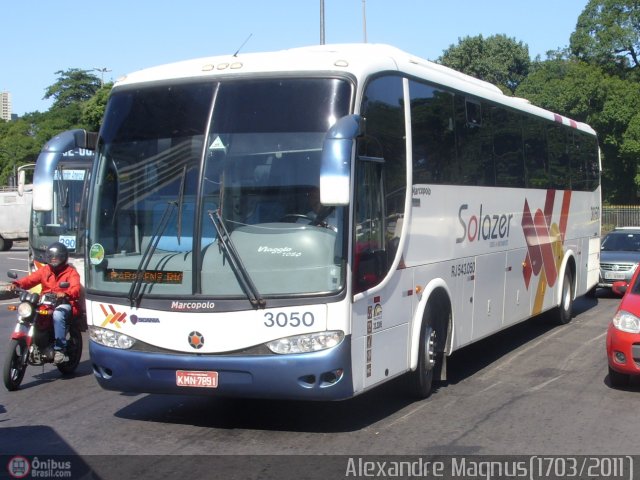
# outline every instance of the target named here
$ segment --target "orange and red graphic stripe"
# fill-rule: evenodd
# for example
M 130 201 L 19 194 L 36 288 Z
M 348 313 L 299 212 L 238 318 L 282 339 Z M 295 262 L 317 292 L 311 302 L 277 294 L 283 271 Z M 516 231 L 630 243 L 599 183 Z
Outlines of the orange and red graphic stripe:
M 532 214 L 527 200 L 525 198 L 522 220 L 522 226 L 527 246 L 527 252 L 523 265 L 523 276 L 528 290 L 532 276 L 540 276 L 532 313 L 539 313 L 542 309 L 543 301 L 547 286 L 552 287 L 556 284 L 558 277 L 558 271 L 562 257 L 571 197 L 571 191 L 564 191 L 562 202 L 559 224 L 552 223 L 552 217 L 556 191 L 548 189 L 545 202 L 544 210 L 538 209 Z
M 101 325 L 103 327 L 109 324 L 114 324 L 117 328 L 121 328 L 120 322 L 126 323 L 126 313 L 122 312 L 117 312 L 112 305 L 108 305 L 110 312 L 107 310 L 103 304 L 100 304 L 100 307 L 105 316 L 105 319 Z

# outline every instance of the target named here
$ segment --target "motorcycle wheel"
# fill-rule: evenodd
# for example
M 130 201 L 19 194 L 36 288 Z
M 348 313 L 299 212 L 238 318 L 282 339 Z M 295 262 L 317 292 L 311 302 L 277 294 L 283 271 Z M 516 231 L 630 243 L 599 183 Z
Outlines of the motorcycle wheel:
M 5 359 L 3 367 L 3 379 L 5 387 L 10 391 L 14 391 L 19 388 L 24 376 L 26 370 L 28 350 L 24 340 L 11 339 L 9 347 Z
M 69 332 L 69 336 L 67 339 L 67 355 L 69 360 L 61 363 L 57 365 L 58 370 L 65 375 L 74 373 L 81 359 L 83 347 L 83 341 L 81 332 L 75 328 L 71 328 Z

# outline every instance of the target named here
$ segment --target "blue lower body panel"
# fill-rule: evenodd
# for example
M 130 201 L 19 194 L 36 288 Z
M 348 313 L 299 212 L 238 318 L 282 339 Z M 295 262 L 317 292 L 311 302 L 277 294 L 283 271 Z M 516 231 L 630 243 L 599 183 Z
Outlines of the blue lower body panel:
M 124 392 L 154 393 L 188 395 L 200 395 L 276 399 L 319 400 L 342 400 L 353 396 L 350 347 L 350 335 L 337 346 L 325 351 L 294 355 L 238 356 L 152 353 L 111 348 L 89 341 L 89 350 L 94 373 L 100 386 L 105 389 Z M 217 388 L 177 386 L 176 374 L 177 370 L 192 371 L 218 372 Z

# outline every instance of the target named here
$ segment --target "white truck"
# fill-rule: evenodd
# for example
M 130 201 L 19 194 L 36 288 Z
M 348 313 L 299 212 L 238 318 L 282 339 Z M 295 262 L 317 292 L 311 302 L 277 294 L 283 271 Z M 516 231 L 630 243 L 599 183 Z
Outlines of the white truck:
M 0 251 L 5 251 L 10 249 L 13 245 L 14 240 L 27 240 L 29 236 L 29 232 L 32 201 L 32 185 L 27 185 L 19 191 L 17 187 L 3 187 L 0 191 Z

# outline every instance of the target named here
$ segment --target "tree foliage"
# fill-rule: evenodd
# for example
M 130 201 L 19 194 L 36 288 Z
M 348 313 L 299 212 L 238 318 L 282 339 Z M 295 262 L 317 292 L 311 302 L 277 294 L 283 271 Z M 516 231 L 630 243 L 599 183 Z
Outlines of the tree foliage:
M 640 138 L 638 130 L 629 130 L 638 118 L 640 122 L 640 85 L 606 73 L 598 65 L 588 64 L 574 58 L 567 60 L 549 60 L 538 65 L 520 86 L 516 93 L 537 105 L 591 125 L 599 134 L 599 143 L 604 157 L 603 188 L 606 198 L 617 203 L 635 203 L 637 189 L 635 184 L 637 156 L 639 152 Z
M 504 35 L 494 35 L 485 39 L 482 35 L 472 37 L 468 36 L 459 41 L 458 45 L 452 45 L 438 58 L 437 62 L 456 70 L 497 85 L 506 92 L 512 94 L 528 74 L 531 62 L 529 55 L 528 46 Z
M 44 98 L 54 98 L 54 103 L 47 112 L 31 112 L 11 122 L 0 121 L 0 185 L 8 185 L 17 167 L 35 162 L 43 145 L 50 139 L 61 132 L 69 129 L 80 128 L 95 131 L 99 128 L 100 121 L 110 86 L 100 87 L 100 79 L 87 71 L 72 68 L 68 70 L 55 72 L 59 76 L 56 82 L 46 89 Z
M 640 61 L 640 2 L 636 0 L 590 0 L 578 19 L 576 29 L 570 37 L 570 48 L 573 55 L 587 62 L 596 64 L 610 72 L 618 71 L 623 73 L 629 69 L 637 69 Z
M 112 83 L 107 83 L 102 87 L 92 97 L 83 104 L 81 114 L 81 122 L 86 125 L 88 130 L 93 131 L 98 131 L 101 123 L 110 91 L 113 85 Z
M 46 89 L 44 99 L 54 98 L 52 109 L 66 108 L 75 106 L 92 98 L 101 87 L 101 80 L 96 76 L 90 73 L 86 70 L 72 68 L 65 71 L 59 71 L 55 72 L 58 77 L 57 81 Z
M 599 68 L 577 60 L 552 59 L 544 62 L 537 63 L 528 76 L 519 86 L 515 93 L 519 96 L 528 99 L 534 104 L 582 122 L 591 123 L 593 119 L 591 115 L 602 109 L 604 92 L 602 90 L 602 85 L 604 74 Z

